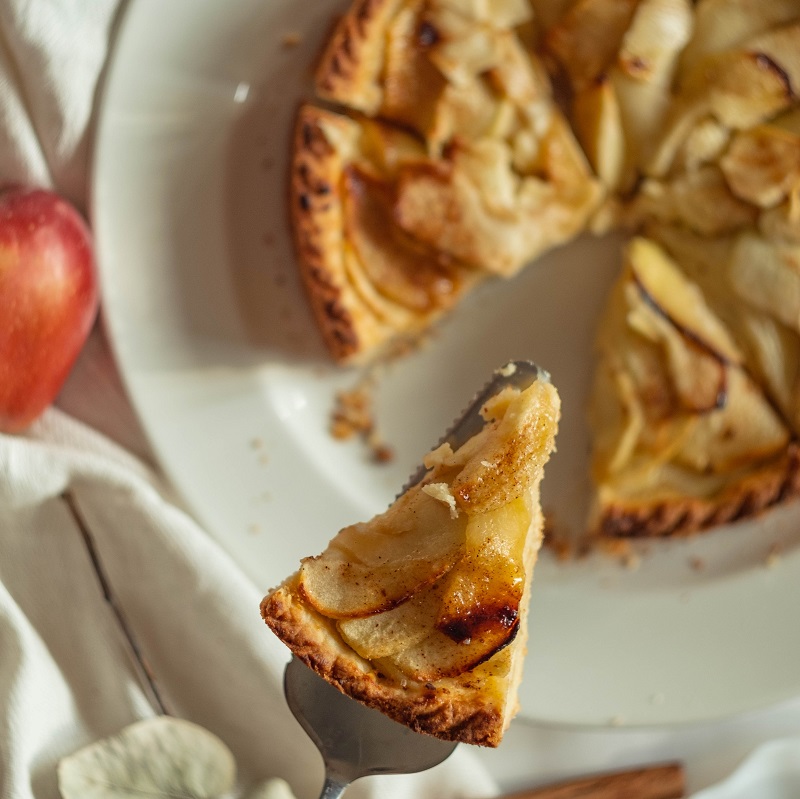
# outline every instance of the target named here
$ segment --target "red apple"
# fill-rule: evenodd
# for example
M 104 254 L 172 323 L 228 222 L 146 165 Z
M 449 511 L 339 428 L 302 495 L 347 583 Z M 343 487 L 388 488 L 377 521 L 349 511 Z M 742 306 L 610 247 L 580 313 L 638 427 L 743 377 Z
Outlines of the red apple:
M 98 287 L 90 233 L 83 219 L 70 203 L 49 191 L 14 186 L 0 194 L 0 429 L 9 432 L 20 431 L 29 425 L 52 403 L 67 377 L 91 329 L 98 308 Z

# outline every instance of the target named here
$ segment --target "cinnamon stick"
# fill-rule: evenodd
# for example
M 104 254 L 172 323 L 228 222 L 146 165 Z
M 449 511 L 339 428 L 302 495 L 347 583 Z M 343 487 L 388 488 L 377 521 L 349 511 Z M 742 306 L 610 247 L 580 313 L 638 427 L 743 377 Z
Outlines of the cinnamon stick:
M 674 762 L 581 778 L 507 795 L 502 799 L 679 799 L 685 795 L 685 779 L 682 764 Z

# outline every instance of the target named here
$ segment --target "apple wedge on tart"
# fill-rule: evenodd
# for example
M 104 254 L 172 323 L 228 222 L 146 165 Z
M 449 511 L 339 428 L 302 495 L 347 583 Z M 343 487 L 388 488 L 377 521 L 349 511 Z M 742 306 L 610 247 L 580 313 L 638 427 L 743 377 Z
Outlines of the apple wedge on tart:
M 685 534 L 754 514 L 800 491 L 800 455 L 791 430 L 774 404 L 751 375 L 742 352 L 727 327 L 713 311 L 696 283 L 692 282 L 661 247 L 651 240 L 635 237 L 627 248 L 625 268 L 612 293 L 598 337 L 598 367 L 591 401 L 596 492 L 593 526 L 603 534 L 617 536 L 660 536 Z
M 553 449 L 560 409 L 558 394 L 543 372 L 526 389 L 507 386 L 482 404 L 483 427 L 454 450 L 447 441 L 426 456 L 424 477 L 400 496 L 387 510 L 369 521 L 343 528 L 320 555 L 304 559 L 299 570 L 265 598 L 260 609 L 267 624 L 298 658 L 346 694 L 412 728 L 443 739 L 496 747 L 517 708 L 516 695 L 522 672 L 531 576 L 543 535 L 539 491 L 545 463 Z

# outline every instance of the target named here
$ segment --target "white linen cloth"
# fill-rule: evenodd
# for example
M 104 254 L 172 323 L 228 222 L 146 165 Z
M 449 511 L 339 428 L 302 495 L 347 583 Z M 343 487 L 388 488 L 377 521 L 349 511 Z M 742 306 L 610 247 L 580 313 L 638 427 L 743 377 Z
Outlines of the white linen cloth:
M 147 459 L 148 449 L 113 367 L 100 328 L 94 332 L 57 404 L 23 436 L 0 435 L 0 797 L 4 799 L 56 799 L 58 759 L 153 712 L 139 683 L 119 627 L 105 600 L 69 498 L 89 531 L 114 593 L 172 711 L 215 732 L 234 751 L 243 785 L 270 777 L 284 777 L 300 797 L 316 797 L 322 783 L 321 759 L 285 706 L 280 682 L 287 651 L 265 628 L 257 611 L 263 588 L 254 586 L 182 508 Z M 116 0 L 4 0 L 0 5 L 0 183 L 19 182 L 52 187 L 83 208 L 86 204 L 87 170 L 96 90 L 119 10 Z M 474 754 L 461 746 L 446 763 L 422 775 L 371 778 L 355 783 L 349 796 L 455 798 L 494 796 L 496 786 Z

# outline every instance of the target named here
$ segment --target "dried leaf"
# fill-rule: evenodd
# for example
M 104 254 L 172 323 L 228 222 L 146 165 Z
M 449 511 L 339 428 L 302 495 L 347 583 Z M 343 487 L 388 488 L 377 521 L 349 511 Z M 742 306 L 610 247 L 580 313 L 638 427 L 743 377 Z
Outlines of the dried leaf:
M 128 799 L 132 796 L 177 799 L 213 799 L 230 792 L 235 783 L 236 765 L 230 750 L 215 736 L 200 726 L 180 719 L 160 716 L 130 725 L 117 734 L 97 742 L 61 760 L 58 767 L 59 788 L 63 799 Z

